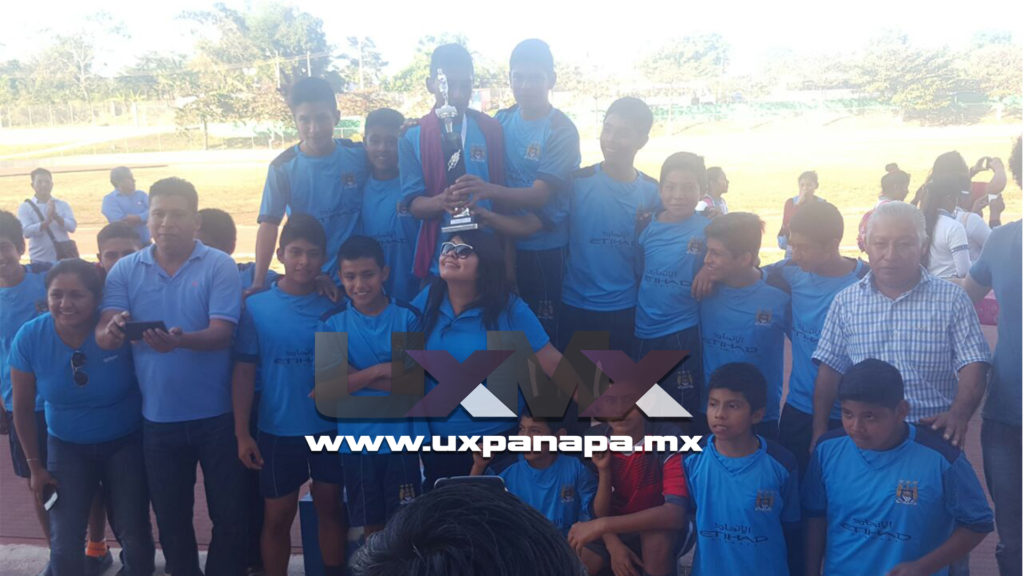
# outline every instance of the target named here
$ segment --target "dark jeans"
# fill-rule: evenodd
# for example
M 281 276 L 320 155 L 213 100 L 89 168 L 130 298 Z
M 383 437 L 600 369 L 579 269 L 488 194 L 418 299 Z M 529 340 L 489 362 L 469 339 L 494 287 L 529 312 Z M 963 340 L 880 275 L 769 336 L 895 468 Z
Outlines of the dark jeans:
M 92 444 L 75 444 L 50 436 L 48 442 L 48 469 L 58 482 L 58 500 L 49 513 L 51 532 L 51 549 L 50 566 L 53 576 L 78 576 L 84 573 L 86 529 L 93 499 L 101 484 L 111 527 L 123 549 L 121 557 L 126 576 L 150 576 L 154 570 L 154 545 L 150 521 L 141 431 L 127 436 L 107 442 Z
M 558 328 L 564 272 L 565 252 L 564 247 L 548 250 L 518 250 L 516 260 L 516 276 L 519 294 L 535 314 L 553 343 L 559 341 Z
M 631 356 L 635 351 L 634 337 L 635 317 L 635 308 L 631 308 L 614 311 L 596 311 L 577 308 L 562 302 L 560 312 L 558 349 L 564 352 L 570 341 L 575 331 L 604 331 L 609 333 L 609 349 L 622 351 Z
M 1021 477 L 1022 461 L 1022 428 L 983 418 L 981 433 L 981 440 L 983 455 L 983 465 L 986 483 L 994 503 L 995 519 L 999 539 L 995 554 L 1001 576 L 1014 576 L 1022 574 L 1022 536 L 1021 529 L 1022 507 Z
M 703 368 L 701 362 L 701 344 L 698 326 L 694 327 L 654 339 L 644 339 L 638 338 L 634 360 L 639 361 L 651 351 L 666 350 L 674 350 L 689 351 L 689 356 L 664 376 L 658 384 L 693 416 L 706 409 L 700 405 L 700 392 L 703 385 Z
M 783 407 L 780 418 L 778 439 L 780 443 L 796 457 L 800 476 L 802 478 L 807 468 L 810 458 L 810 445 L 813 428 L 813 416 L 795 408 L 787 403 Z M 829 430 L 842 427 L 842 421 L 830 418 L 828 426 Z
M 174 576 L 201 576 L 193 522 L 194 489 L 197 463 L 202 466 L 208 510 L 213 526 L 205 572 L 211 576 L 241 576 L 246 566 L 247 517 L 244 467 L 238 459 L 232 413 L 215 417 L 182 422 L 162 423 L 144 421 L 144 451 L 151 498 L 157 521 L 164 555 L 174 567 Z
M 264 500 L 260 491 L 259 478 L 259 471 L 255 470 L 243 469 L 243 473 L 246 477 L 244 490 L 245 490 L 247 522 L 247 544 L 246 563 L 248 567 L 262 567 L 262 562 L 260 543 L 260 536 L 262 532 L 264 516 Z M 258 437 L 258 417 L 261 392 L 255 392 L 250 417 L 250 433 L 253 438 Z

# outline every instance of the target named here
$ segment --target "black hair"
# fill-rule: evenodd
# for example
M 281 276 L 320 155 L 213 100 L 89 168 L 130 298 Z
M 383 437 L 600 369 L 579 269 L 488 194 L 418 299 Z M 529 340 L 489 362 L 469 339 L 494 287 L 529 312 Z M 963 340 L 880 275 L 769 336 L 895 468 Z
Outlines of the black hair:
M 330 104 L 333 109 L 337 110 L 337 102 L 334 90 L 328 82 L 322 78 L 310 77 L 303 77 L 291 85 L 288 91 L 287 102 L 289 109 L 293 111 L 301 104 L 322 102 Z
M 117 238 L 122 238 L 130 240 L 142 245 L 141 237 L 135 227 L 131 226 L 119 221 L 108 224 L 101 229 L 96 237 L 97 247 L 101 246 L 106 240 Z
M 497 330 L 499 315 L 508 311 L 511 294 L 511 288 L 506 278 L 505 269 L 504 253 L 499 242 L 492 234 L 478 230 L 469 230 L 452 234 L 449 238 L 460 237 L 464 243 L 471 245 L 479 258 L 476 283 L 477 299 L 471 306 L 481 308 L 484 325 L 488 330 Z M 439 309 L 447 290 L 447 285 L 444 279 L 436 277 L 430 286 L 424 312 L 424 332 L 430 335 L 437 321 Z
M 201 221 L 198 234 L 204 239 L 203 244 L 229 254 L 233 252 L 236 245 L 237 237 L 236 226 L 231 215 L 223 210 L 215 208 L 206 208 L 199 211 Z
M 283 248 L 297 239 L 303 239 L 320 248 L 322 252 L 326 253 L 327 247 L 326 233 L 321 223 L 313 216 L 307 213 L 292 212 L 282 229 L 279 246 Z
M 724 175 L 724 171 L 722 167 L 718 166 L 713 166 L 707 168 L 706 174 L 708 181 L 715 180 Z
M 30 181 L 34 181 L 36 177 L 40 175 L 44 175 L 48 176 L 52 178 L 52 173 L 48 170 L 42 167 L 38 167 L 30 172 Z
M 837 207 L 826 201 L 810 202 L 802 206 L 793 214 L 790 226 L 790 232 L 800 234 L 816 242 L 823 244 L 842 239 L 844 231 L 844 222 L 843 217 Z
M 705 229 L 705 237 L 720 240 L 734 257 L 747 252 L 751 253 L 756 260 L 759 253 L 764 227 L 764 223 L 756 214 L 743 212 L 730 212 L 730 213 L 714 218 Z
M 702 194 L 708 190 L 708 176 L 703 157 L 690 152 L 677 152 L 669 156 L 664 162 L 661 168 L 660 177 L 660 181 L 664 181 L 669 173 L 675 171 L 685 171 L 695 176 Z
M 537 511 L 507 491 L 485 485 L 468 482 L 438 488 L 401 507 L 381 531 L 371 535 L 351 559 L 350 566 L 354 576 L 390 576 L 407 574 L 421 576 L 475 576 L 482 573 L 497 576 L 579 576 L 586 573 L 578 558 L 556 527 Z
M 152 185 L 149 192 L 150 200 L 160 196 L 175 197 L 179 197 L 185 199 L 188 209 L 194 213 L 198 211 L 198 194 L 195 187 L 188 181 L 178 177 L 170 177 L 159 180 Z
M 633 97 L 624 97 L 616 100 L 610 105 L 606 113 L 606 117 L 614 114 L 620 116 L 636 127 L 639 132 L 645 136 L 649 135 L 651 129 L 653 125 L 653 114 L 650 108 L 643 100 Z
M 838 397 L 840 401 L 856 401 L 885 407 L 891 409 L 896 409 L 904 399 L 904 382 L 899 370 L 890 364 L 878 359 L 870 358 L 862 361 L 851 367 L 841 378 L 838 389 Z
M 819 184 L 818 174 L 814 170 L 809 170 L 801 173 L 798 179 L 798 183 L 804 180 L 808 180 L 812 181 L 815 185 Z
M 390 108 L 381 108 L 373 111 L 368 114 L 365 120 L 364 127 L 364 138 L 371 128 L 378 126 L 396 131 L 400 130 L 405 120 L 404 116 L 399 112 Z
M 465 46 L 457 43 L 451 43 L 438 46 L 431 54 L 429 76 L 431 78 L 436 78 L 436 73 L 438 68 L 445 70 L 447 74 L 448 69 L 464 69 L 473 74 L 473 64 L 471 55 Z
M 23 233 L 23 228 L 19 219 L 13 213 L 4 210 L 0 210 L 0 238 L 5 238 L 12 242 L 19 253 L 24 253 L 25 249 L 25 239 Z
M 379 242 L 371 237 L 360 235 L 353 235 L 344 242 L 339 250 L 338 256 L 339 268 L 342 261 L 351 261 L 363 258 L 370 258 L 374 260 L 379 267 L 383 268 L 386 263 L 384 252 Z
M 1022 187 L 1022 138 L 1019 136 L 1011 152 L 1009 160 L 1009 167 L 1011 172 L 1018 187 Z
M 527 64 L 534 64 L 543 68 L 548 74 L 554 74 L 554 60 L 549 45 L 541 39 L 530 38 L 522 41 L 516 45 L 511 54 L 509 62 L 509 67 L 510 71 L 518 65 Z
M 939 210 L 948 205 L 952 199 L 955 203 L 962 191 L 969 187 L 969 180 L 966 173 L 947 172 L 932 176 L 931 180 L 927 183 L 921 209 L 925 219 L 925 231 L 929 244 L 933 239 L 935 227 L 940 216 Z M 923 250 L 922 264 L 928 267 L 930 256 L 930 250 Z
M 97 307 L 101 301 L 104 282 L 103 274 L 100 267 L 79 258 L 71 258 L 58 261 L 46 274 L 44 280 L 47 291 L 56 277 L 62 274 L 72 274 L 78 277 L 87 290 L 96 298 Z
M 970 172 L 966 162 L 962 155 L 957 151 L 949 151 L 938 156 L 935 160 L 932 168 L 922 185 L 915 192 L 914 199 L 910 202 L 916 206 L 920 205 L 923 209 L 923 203 L 927 190 L 928 184 L 940 175 L 949 174 L 954 174 L 961 175 L 967 180 L 967 184 L 960 190 L 969 190 L 969 184 Z
M 750 406 L 752 413 L 767 406 L 767 382 L 760 370 L 752 364 L 744 362 L 734 362 L 722 365 L 712 372 L 709 379 L 708 390 L 725 389 L 742 394 Z
M 532 421 L 545 423 L 550 429 L 552 434 L 556 434 L 559 429 L 571 430 L 572 426 L 572 422 L 578 414 L 577 404 L 571 402 L 565 413 L 559 417 L 544 417 L 534 416 L 528 405 L 523 410 L 521 417 L 529 417 Z
M 903 201 L 907 195 L 905 191 L 909 185 L 910 179 L 910 174 L 900 169 L 896 163 L 890 163 L 885 166 L 886 173 L 881 179 L 881 184 L 882 194 L 889 199 Z M 902 193 L 903 197 L 897 197 Z

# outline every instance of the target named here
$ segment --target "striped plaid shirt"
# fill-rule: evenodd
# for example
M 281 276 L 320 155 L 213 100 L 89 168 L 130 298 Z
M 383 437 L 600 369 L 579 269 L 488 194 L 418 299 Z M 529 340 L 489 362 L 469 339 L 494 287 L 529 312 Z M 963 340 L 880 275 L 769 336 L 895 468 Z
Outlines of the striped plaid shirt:
M 957 390 L 957 372 L 966 365 L 977 362 L 988 363 L 991 356 L 989 347 L 982 334 L 978 318 L 970 299 L 961 287 L 931 275 L 922 266 L 920 280 L 914 288 L 894 299 L 885 296 L 874 286 L 872 273 L 837 294 L 829 310 L 813 360 L 819 364 L 823 363 L 843 374 L 853 365 L 867 358 L 880 359 L 896 367 L 904 378 L 905 395 L 910 405 L 908 420 L 912 422 L 947 411 L 952 404 Z

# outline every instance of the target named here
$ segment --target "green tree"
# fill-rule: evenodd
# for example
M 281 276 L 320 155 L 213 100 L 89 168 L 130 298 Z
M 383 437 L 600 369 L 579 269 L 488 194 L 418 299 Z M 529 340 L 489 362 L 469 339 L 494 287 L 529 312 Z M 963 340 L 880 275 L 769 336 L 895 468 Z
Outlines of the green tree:
M 715 79 L 723 75 L 729 63 L 731 51 L 731 47 L 721 35 L 716 33 L 683 37 L 669 42 L 642 60 L 639 67 L 646 78 L 654 84 L 670 86 L 682 82 Z
M 375 87 L 379 87 L 384 77 L 384 69 L 388 64 L 377 49 L 373 40 L 368 37 L 357 37 L 353 36 L 347 38 L 347 45 L 340 59 L 343 64 L 340 73 L 349 89 L 362 92 Z

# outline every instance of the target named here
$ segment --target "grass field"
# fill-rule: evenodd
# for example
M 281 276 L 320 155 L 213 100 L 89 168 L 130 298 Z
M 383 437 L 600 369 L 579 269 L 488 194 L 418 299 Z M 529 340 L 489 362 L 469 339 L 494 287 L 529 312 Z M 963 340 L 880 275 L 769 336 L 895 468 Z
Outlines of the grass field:
M 637 167 L 656 178 L 663 158 L 681 149 L 704 155 L 707 165 L 721 165 L 731 182 L 727 200 L 731 210 L 756 212 L 765 220 L 765 232 L 761 258 L 768 263 L 781 257 L 775 242 L 785 198 L 797 194 L 797 176 L 804 170 L 817 170 L 820 181 L 819 195 L 837 205 L 846 217 L 845 252 L 856 255 L 856 225 L 863 213 L 874 205 L 886 163 L 895 162 L 912 175 L 911 192 L 922 183 L 936 155 L 958 149 L 971 165 L 979 156 L 998 156 L 1006 160 L 1015 137 L 1020 134 L 1019 124 L 994 124 L 965 127 L 928 128 L 876 122 L 842 122 L 823 127 L 810 122 L 792 122 L 745 130 L 730 126 L 705 125 L 674 134 L 656 133 L 637 157 Z M 233 215 L 239 227 L 238 257 L 244 261 L 253 250 L 255 225 L 267 164 L 276 153 L 265 150 L 129 154 L 109 154 L 102 156 L 64 156 L 0 164 L 0 202 L 0 208 L 15 211 L 22 200 L 32 194 L 27 174 L 34 166 L 55 167 L 55 195 L 71 203 L 80 227 L 75 237 L 85 254 L 95 254 L 95 233 L 106 223 L 100 212 L 101 197 L 111 190 L 107 170 L 115 165 L 148 166 L 133 170 L 140 187 L 147 188 L 153 181 L 168 176 L 180 176 L 193 182 L 199 191 L 201 207 L 220 207 Z M 1021 191 L 1011 180 L 1005 192 L 1007 208 L 1002 220 L 1010 221 L 1021 217 Z M 581 147 L 584 166 L 601 160 L 597 139 L 585 134 Z

